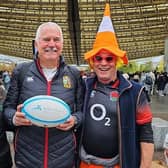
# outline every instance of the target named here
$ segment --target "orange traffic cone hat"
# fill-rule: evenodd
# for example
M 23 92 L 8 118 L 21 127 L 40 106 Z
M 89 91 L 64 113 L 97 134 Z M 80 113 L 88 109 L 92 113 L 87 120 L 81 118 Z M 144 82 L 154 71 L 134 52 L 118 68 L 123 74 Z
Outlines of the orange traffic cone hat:
M 95 56 L 100 50 L 104 49 L 108 51 L 117 57 L 117 66 L 119 66 L 123 64 L 128 64 L 128 59 L 126 55 L 126 51 L 123 51 L 119 49 L 119 47 L 114 30 L 111 18 L 110 17 L 110 7 L 108 3 L 107 3 L 104 11 L 104 15 L 98 30 L 95 41 L 93 45 L 93 49 L 84 54 L 84 58 L 92 65 L 92 60 L 93 56 Z

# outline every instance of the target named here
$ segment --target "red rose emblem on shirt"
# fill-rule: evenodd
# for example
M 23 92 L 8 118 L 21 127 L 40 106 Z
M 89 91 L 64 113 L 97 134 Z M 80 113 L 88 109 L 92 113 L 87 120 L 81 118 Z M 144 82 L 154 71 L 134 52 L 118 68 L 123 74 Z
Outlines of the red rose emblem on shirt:
M 116 101 L 118 99 L 119 95 L 118 91 L 112 91 L 110 94 L 110 98 L 112 101 Z

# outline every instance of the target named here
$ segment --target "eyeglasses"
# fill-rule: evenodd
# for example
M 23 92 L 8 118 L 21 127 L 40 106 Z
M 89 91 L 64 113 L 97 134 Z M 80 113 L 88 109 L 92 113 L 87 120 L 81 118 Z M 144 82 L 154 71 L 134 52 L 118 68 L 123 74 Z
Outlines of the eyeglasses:
M 94 56 L 93 61 L 95 62 L 99 62 L 99 63 L 103 60 L 104 60 L 109 63 L 113 62 L 114 60 L 115 59 L 111 56 L 105 57 L 98 56 Z

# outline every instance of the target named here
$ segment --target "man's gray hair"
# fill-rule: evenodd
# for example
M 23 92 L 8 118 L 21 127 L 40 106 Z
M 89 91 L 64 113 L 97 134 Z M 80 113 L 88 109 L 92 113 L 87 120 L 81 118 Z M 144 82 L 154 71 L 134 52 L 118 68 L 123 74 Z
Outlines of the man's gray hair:
M 41 31 L 44 27 L 49 26 L 55 27 L 60 33 L 61 37 L 61 41 L 63 42 L 63 35 L 61 27 L 56 23 L 54 22 L 47 22 L 42 24 L 38 27 L 38 28 L 36 32 L 35 40 L 38 41 L 39 40 Z

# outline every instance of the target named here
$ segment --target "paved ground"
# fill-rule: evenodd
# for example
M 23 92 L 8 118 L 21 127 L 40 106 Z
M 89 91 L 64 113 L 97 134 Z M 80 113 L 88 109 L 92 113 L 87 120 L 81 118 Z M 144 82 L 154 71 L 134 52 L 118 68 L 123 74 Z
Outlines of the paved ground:
M 152 101 L 151 106 L 153 114 L 153 117 L 158 117 L 167 121 L 168 121 L 168 95 L 166 96 L 160 97 L 162 96 L 155 95 L 153 96 L 152 97 Z M 158 160 L 162 162 L 164 162 L 163 150 L 159 150 L 159 151 L 155 149 L 154 157 L 153 160 Z
M 167 96 L 163 96 L 163 97 L 157 95 L 153 95 L 152 98 L 151 108 L 152 108 L 154 118 L 155 117 L 159 117 L 168 121 L 168 94 Z

